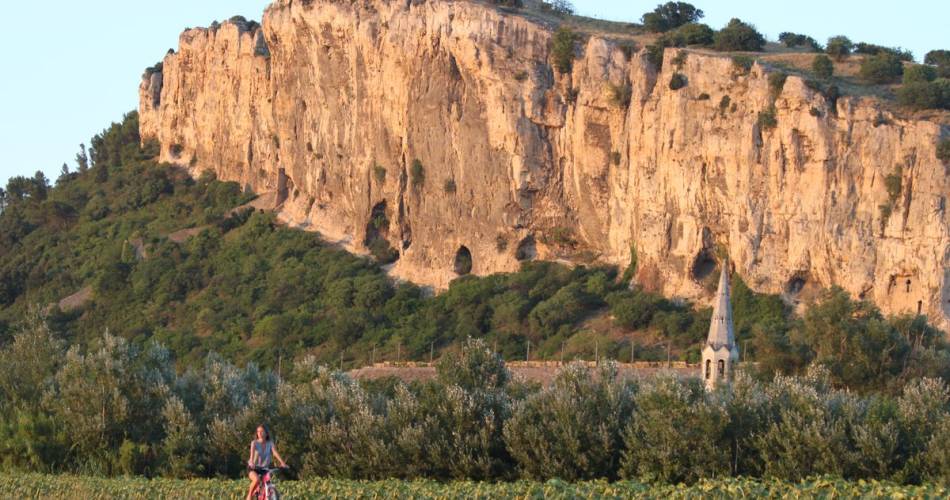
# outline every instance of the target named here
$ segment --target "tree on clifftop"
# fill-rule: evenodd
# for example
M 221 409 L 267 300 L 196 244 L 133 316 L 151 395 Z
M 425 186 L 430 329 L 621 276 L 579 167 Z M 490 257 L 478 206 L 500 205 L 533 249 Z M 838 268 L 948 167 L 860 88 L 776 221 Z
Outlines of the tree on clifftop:
M 642 17 L 643 24 L 646 29 L 653 32 L 664 32 L 689 23 L 693 23 L 701 19 L 704 15 L 703 11 L 686 2 L 667 2 L 666 4 L 658 5 L 653 12 L 645 13 Z

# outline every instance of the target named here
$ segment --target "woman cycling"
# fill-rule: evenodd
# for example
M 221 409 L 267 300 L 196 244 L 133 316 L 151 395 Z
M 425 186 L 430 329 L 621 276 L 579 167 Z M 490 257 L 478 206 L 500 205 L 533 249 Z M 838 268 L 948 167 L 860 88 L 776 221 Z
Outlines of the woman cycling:
M 246 499 L 250 500 L 261 478 L 260 469 L 268 469 L 271 465 L 272 457 L 278 461 L 281 467 L 286 467 L 286 464 L 277 451 L 271 438 L 269 431 L 265 425 L 261 423 L 256 430 L 256 439 L 251 442 L 250 447 L 250 453 L 248 461 L 249 475 L 251 482 Z

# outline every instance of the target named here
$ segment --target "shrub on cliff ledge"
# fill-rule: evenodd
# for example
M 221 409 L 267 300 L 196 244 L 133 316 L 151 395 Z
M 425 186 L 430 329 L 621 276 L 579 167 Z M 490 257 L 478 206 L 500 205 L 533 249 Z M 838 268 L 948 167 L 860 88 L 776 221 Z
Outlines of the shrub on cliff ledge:
M 413 186 L 418 187 L 423 185 L 425 180 L 424 168 L 420 160 L 416 159 L 411 163 L 410 174 L 411 181 Z
M 946 164 L 950 164 L 950 139 L 942 139 L 938 146 L 936 150 L 936 157 Z
M 557 30 L 552 41 L 551 54 L 555 68 L 561 73 L 564 74 L 571 72 L 575 51 L 575 44 L 578 38 L 577 34 L 567 27 L 562 27 Z
M 759 112 L 757 122 L 759 126 L 763 129 L 771 129 L 777 127 L 776 109 L 774 106 L 770 106 L 770 107 L 764 110 Z
M 714 38 L 714 49 L 721 51 L 762 51 L 765 45 L 765 39 L 752 25 L 745 23 L 739 19 L 733 18 L 726 27 L 717 33 Z

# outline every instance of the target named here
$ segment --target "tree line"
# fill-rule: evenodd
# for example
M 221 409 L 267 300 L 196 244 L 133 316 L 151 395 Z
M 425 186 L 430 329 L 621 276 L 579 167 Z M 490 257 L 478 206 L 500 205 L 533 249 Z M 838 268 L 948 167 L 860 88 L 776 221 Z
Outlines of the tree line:
M 313 358 L 300 359 L 285 379 L 251 364 L 242 369 L 212 354 L 201 366 L 176 374 L 166 349 L 156 344 L 140 346 L 106 334 L 90 349 L 67 348 L 36 314 L 0 352 L 0 455 L 4 469 L 115 475 L 132 474 L 179 477 L 240 475 L 254 427 L 266 421 L 298 477 L 470 479 L 474 480 L 625 479 L 664 483 L 694 482 L 703 477 L 746 476 L 792 480 L 827 474 L 853 479 L 885 479 L 906 483 L 950 481 L 950 407 L 946 382 L 931 378 L 909 379 L 895 395 L 861 394 L 835 387 L 829 368 L 815 362 L 804 375 L 760 381 L 742 373 L 733 384 L 708 393 L 697 378 L 622 378 L 610 361 L 596 368 L 575 364 L 562 369 L 547 388 L 514 381 L 502 360 L 482 340 L 471 340 L 439 361 L 435 380 L 406 383 L 395 380 L 361 382 L 317 364 Z

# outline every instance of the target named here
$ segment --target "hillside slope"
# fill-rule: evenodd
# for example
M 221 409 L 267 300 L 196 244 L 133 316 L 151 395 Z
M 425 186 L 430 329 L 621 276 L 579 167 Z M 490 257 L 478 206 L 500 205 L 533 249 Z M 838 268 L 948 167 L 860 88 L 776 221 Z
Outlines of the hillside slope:
M 649 289 L 696 300 L 707 295 L 703 283 L 725 253 L 754 289 L 798 300 L 801 292 L 839 284 L 854 297 L 871 299 L 888 313 L 924 313 L 945 329 L 950 323 L 950 219 L 946 207 L 950 176 L 934 151 L 945 131 L 939 123 L 897 115 L 872 98 L 851 96 L 830 99 L 793 74 L 778 88 L 770 88 L 767 68 L 756 64 L 746 71 L 724 55 L 667 49 L 661 69 L 649 62 L 646 52 L 594 35 L 579 42 L 570 72 L 561 73 L 551 65 L 551 27 L 471 1 L 392 2 L 381 0 L 354 2 L 279 0 L 266 9 L 262 27 L 239 20 L 181 34 L 179 49 L 146 74 L 141 87 L 142 136 L 160 141 L 162 159 L 246 185 L 258 192 L 279 191 L 281 218 L 357 250 L 396 258 L 393 274 L 442 289 L 459 274 L 512 271 L 523 258 L 562 259 L 626 265 L 634 247 L 640 263 L 637 281 Z M 899 179 L 899 192 L 888 194 L 888 175 Z M 758 118 L 774 109 L 774 128 Z

